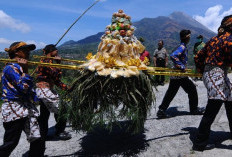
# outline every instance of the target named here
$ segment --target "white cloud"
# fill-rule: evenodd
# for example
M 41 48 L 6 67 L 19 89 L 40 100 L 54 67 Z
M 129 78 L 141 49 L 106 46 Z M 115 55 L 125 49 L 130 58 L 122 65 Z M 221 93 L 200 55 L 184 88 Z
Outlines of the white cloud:
M 0 38 L 0 51 L 4 51 L 4 48 L 6 48 L 10 46 L 13 42 L 17 42 L 16 41 L 3 38 Z M 37 42 L 33 40 L 24 41 L 28 44 L 35 44 L 36 45 L 36 49 L 40 49 L 45 47 L 47 44 L 43 42 Z
M 0 44 L 11 44 L 13 42 L 9 40 L 4 38 L 0 38 Z
M 216 6 L 208 8 L 207 11 L 206 11 L 204 16 L 200 16 L 198 15 L 194 16 L 195 21 L 196 20 L 207 27 L 211 30 L 217 33 L 217 30 L 220 25 L 221 21 L 225 16 L 230 15 L 232 14 L 232 8 L 231 8 L 227 11 L 223 11 L 220 15 L 220 11 L 223 10 L 223 6 L 221 5 L 216 5 Z
M 24 33 L 26 33 L 30 31 L 31 29 L 28 25 L 20 21 L 13 18 L 5 13 L 4 11 L 0 10 L 0 28 L 9 28 L 13 30 L 18 30 Z

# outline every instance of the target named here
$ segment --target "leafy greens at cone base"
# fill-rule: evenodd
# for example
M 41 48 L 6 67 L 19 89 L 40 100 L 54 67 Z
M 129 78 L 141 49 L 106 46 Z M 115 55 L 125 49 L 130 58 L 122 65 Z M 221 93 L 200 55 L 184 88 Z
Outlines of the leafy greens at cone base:
M 79 130 L 88 131 L 93 130 L 95 126 L 100 126 L 108 128 L 106 129 L 111 129 L 113 123 L 124 120 L 128 120 L 131 121 L 127 129 L 133 133 L 137 133 L 144 129 L 144 124 L 148 113 L 153 104 L 155 99 L 155 95 L 152 86 L 153 82 L 149 75 L 141 71 L 139 76 L 135 76 L 127 78 L 121 77 L 113 79 L 109 76 L 100 76 L 95 73 L 88 70 L 76 72 L 74 81 L 73 81 L 70 93 L 68 94 L 61 94 L 61 107 L 60 111 L 61 117 L 66 117 L 71 124 L 73 129 L 77 131 Z

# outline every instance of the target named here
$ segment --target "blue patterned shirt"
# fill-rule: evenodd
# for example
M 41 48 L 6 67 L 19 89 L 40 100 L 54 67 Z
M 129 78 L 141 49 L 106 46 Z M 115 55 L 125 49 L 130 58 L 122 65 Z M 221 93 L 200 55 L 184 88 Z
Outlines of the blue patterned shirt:
M 29 102 L 29 100 L 37 101 L 37 97 L 36 97 L 35 93 L 32 88 L 33 88 L 33 78 L 27 74 L 23 73 L 23 69 L 22 68 L 19 64 L 15 63 L 10 63 L 6 65 L 3 71 L 2 78 L 2 90 L 3 88 L 2 100 L 7 101 L 25 101 Z
M 186 66 L 188 59 L 188 50 L 185 44 L 183 43 L 181 43 L 179 47 L 173 52 L 170 55 L 170 57 L 173 62 L 175 68 L 183 70 L 187 67 Z

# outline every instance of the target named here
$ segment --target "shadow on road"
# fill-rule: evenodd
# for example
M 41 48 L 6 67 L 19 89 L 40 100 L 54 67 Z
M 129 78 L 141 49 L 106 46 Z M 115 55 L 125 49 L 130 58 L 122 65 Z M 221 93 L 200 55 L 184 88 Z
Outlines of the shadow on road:
M 178 111 L 178 107 L 169 107 L 166 112 L 167 112 L 167 115 L 168 113 L 171 117 L 182 116 L 190 115 L 190 112 L 188 111 Z
M 127 128 L 128 122 L 120 122 L 120 125 L 114 125 L 111 131 L 101 128 L 96 128 L 81 139 L 80 146 L 81 144 L 82 149 L 78 151 L 75 155 L 78 156 L 106 156 L 117 155 L 130 156 L 134 156 L 144 150 L 149 146 L 148 142 L 146 141 L 146 137 L 143 130 L 141 133 L 135 134 L 130 133 L 124 128 Z
M 59 138 L 55 136 L 55 126 L 51 126 L 53 127 L 48 128 L 48 133 L 46 137 L 46 141 L 59 141 L 60 139 Z
M 186 111 L 178 111 L 178 107 L 169 107 L 166 112 L 170 117 L 169 118 L 165 118 L 167 119 L 172 118 L 178 116 L 183 116 L 190 115 L 190 112 Z M 156 117 L 157 118 L 150 118 L 146 120 L 154 120 L 155 119 L 160 120 L 160 119 Z
M 208 143 L 211 144 L 215 144 L 215 148 L 222 149 L 227 149 L 232 150 L 232 145 L 229 145 L 221 144 L 225 141 L 231 139 L 231 134 L 230 132 L 218 131 L 213 131 L 211 130 L 209 139 Z M 182 130 L 187 131 L 188 131 L 190 135 L 189 139 L 193 142 L 196 136 L 197 130 L 197 128 L 193 127 L 187 127 L 182 129 Z

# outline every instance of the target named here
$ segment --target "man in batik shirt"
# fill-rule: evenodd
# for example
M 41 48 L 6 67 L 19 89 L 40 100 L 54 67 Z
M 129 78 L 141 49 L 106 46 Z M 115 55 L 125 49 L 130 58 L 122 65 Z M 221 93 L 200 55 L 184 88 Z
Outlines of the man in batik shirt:
M 55 85 L 59 87 L 63 90 L 68 90 L 68 86 L 64 84 L 61 80 L 61 74 L 62 74 L 60 69 L 52 67 L 38 67 L 37 83 L 36 84 L 37 88 L 36 89 L 36 93 L 38 97 L 41 101 L 40 114 L 39 120 L 42 122 L 41 129 L 42 138 L 45 142 L 48 131 L 48 121 L 50 114 L 50 112 L 54 113 L 55 118 L 57 122 L 55 126 L 56 131 L 55 135 L 60 139 L 63 140 L 67 140 L 71 138 L 71 134 L 65 131 L 66 124 L 67 120 L 63 118 L 59 117 L 58 112 L 59 114 L 59 95 L 55 92 L 53 88 L 54 86 Z M 60 63 L 61 59 L 58 55 L 58 51 L 55 45 L 50 44 L 46 46 L 43 50 L 44 54 L 48 57 L 55 57 L 55 59 L 54 59 L 56 63 Z M 41 60 L 41 62 L 46 63 L 53 63 L 53 59 L 48 59 L 46 58 Z
M 35 44 L 28 45 L 23 42 L 14 42 L 10 47 L 5 49 L 11 59 L 15 59 L 15 63 L 8 63 L 4 68 L 2 75 L 2 83 L 3 93 L 2 98 L 3 102 L 2 107 L 2 115 L 3 125 L 5 132 L 2 146 L 0 146 L 0 157 L 8 157 L 17 145 L 20 139 L 22 131 L 25 131 L 28 140 L 30 144 L 29 156 L 38 157 L 36 156 L 42 157 L 44 153 L 44 149 L 41 145 L 40 133 L 37 118 L 40 115 L 35 106 L 36 96 L 35 92 L 33 90 L 33 82 L 32 77 L 27 74 L 27 61 L 29 57 L 30 51 L 35 49 Z
M 170 117 L 166 114 L 166 111 L 170 104 L 173 99 L 178 91 L 181 86 L 187 94 L 189 98 L 189 102 L 190 114 L 195 115 L 199 115 L 203 114 L 203 110 L 200 108 L 198 108 L 198 97 L 196 87 L 192 81 L 187 77 L 186 76 L 184 77 L 176 76 L 174 77 L 170 77 L 170 81 L 168 89 L 165 95 L 157 113 L 157 117 L 160 119 L 162 118 L 166 118 Z M 184 72 L 186 68 L 188 59 L 188 50 L 186 45 L 189 44 L 191 31 L 189 30 L 181 30 L 180 33 L 181 44 L 180 45 L 170 56 L 170 57 L 173 62 L 175 70 L 176 69 L 182 70 Z
M 205 112 L 198 128 L 198 132 L 195 139 L 193 147 L 194 150 L 202 151 L 214 147 L 208 144 L 207 145 L 210 132 L 210 128 L 223 103 L 224 103 L 229 124 L 232 139 L 232 102 L 231 83 L 227 75 L 228 71 L 228 67 L 232 67 L 232 15 L 229 16 L 224 17 L 218 30 L 218 35 L 212 38 L 208 41 L 203 49 L 197 53 L 194 59 L 199 72 L 203 73 L 203 81 L 207 89 L 208 101 Z

